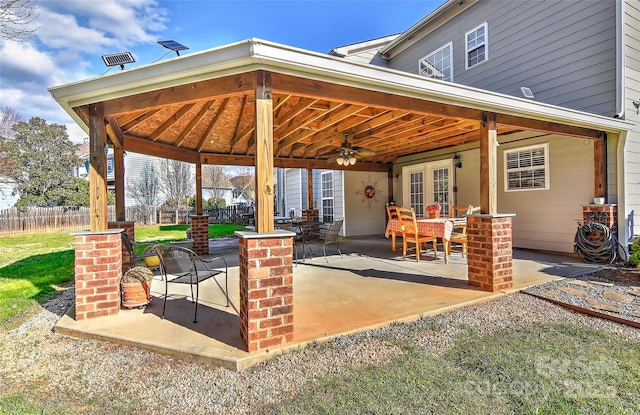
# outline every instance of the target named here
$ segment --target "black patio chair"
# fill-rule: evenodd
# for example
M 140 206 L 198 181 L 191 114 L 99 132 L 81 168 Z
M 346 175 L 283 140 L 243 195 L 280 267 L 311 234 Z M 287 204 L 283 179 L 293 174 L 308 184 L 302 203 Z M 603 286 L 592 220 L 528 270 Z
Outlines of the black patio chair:
M 149 246 L 157 244 L 156 241 L 139 244 L 134 244 L 126 233 L 122 231 L 121 236 L 122 243 L 129 256 L 129 265 L 128 269 L 135 267 L 138 261 L 142 260 L 156 256 L 155 252 L 144 253 L 136 254 L 136 246 Z
M 310 254 L 312 245 L 322 246 L 323 250 L 323 254 L 327 263 L 329 262 L 326 253 L 326 246 L 328 245 L 335 244 L 339 255 L 343 257 L 339 247 L 339 233 L 343 223 L 343 218 L 332 222 L 326 230 L 322 229 L 319 231 L 321 232 L 304 234 L 303 243 L 303 262 L 306 258 L 306 250 L 308 246 Z
M 178 246 L 168 245 L 155 245 L 154 250 L 160 260 L 160 266 L 162 275 L 165 282 L 165 290 L 162 317 L 164 319 L 168 294 L 168 287 L 170 283 L 189 284 L 191 289 L 191 300 L 195 304 L 194 319 L 194 323 L 197 323 L 197 318 L 199 291 L 199 287 L 200 283 L 208 279 L 213 278 L 218 286 L 224 293 L 226 300 L 226 306 L 229 307 L 228 284 L 228 268 L 227 263 L 224 258 L 218 257 L 207 259 L 202 258 L 192 250 Z M 215 277 L 224 273 L 225 285 L 224 290 L 218 281 Z M 219 267 L 211 267 L 215 263 L 219 263 Z M 194 284 L 195 286 L 195 297 L 194 294 Z

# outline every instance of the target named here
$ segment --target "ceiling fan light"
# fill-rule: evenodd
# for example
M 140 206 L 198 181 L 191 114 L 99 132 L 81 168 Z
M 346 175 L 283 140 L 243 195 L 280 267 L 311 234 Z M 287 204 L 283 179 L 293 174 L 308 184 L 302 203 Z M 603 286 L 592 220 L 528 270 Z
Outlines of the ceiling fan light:
M 336 158 L 336 163 L 339 165 L 343 165 L 346 160 L 344 159 L 342 155 L 341 155 Z
M 355 156 L 353 156 L 353 155 L 349 157 L 348 161 L 350 165 L 355 165 L 356 161 L 357 160 Z

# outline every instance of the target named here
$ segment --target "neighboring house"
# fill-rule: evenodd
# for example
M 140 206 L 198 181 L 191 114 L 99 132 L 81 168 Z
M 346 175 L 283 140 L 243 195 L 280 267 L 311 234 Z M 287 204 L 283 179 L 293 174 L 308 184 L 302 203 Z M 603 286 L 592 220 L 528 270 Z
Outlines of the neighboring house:
M 0 175 L 0 210 L 12 208 L 15 205 L 19 198 L 19 195 L 17 189 L 17 183 L 12 179 Z
M 628 223 L 618 223 L 619 238 L 623 243 L 640 232 L 640 223 L 633 218 L 640 205 L 640 115 L 640 2 L 636 0 L 527 2 L 511 1 L 456 0 L 446 2 L 402 34 L 333 49 L 331 55 L 432 78 L 600 115 L 635 122 L 635 128 L 619 139 L 606 139 L 606 203 L 616 204 Z M 577 223 L 582 220 L 582 207 L 594 202 L 594 141 L 529 131 L 498 135 L 498 212 L 513 213 L 513 246 L 561 252 L 572 252 Z M 480 151 L 477 143 L 448 147 L 403 157 L 397 160 L 393 169 L 393 195 L 389 198 L 399 204 L 413 206 L 420 215 L 429 203 L 440 202 L 446 213 L 450 205 L 480 204 Z M 359 172 L 334 173 L 334 216 L 339 217 L 358 206 L 347 183 L 355 188 L 365 181 Z M 287 172 L 283 209 L 306 207 L 305 198 L 288 187 L 298 182 L 297 173 Z M 317 177 L 326 173 L 314 170 L 314 201 L 322 211 Z M 370 232 L 347 228 L 345 235 L 364 235 Z M 386 184 L 386 175 L 372 174 L 372 180 Z M 306 174 L 303 170 L 298 180 L 304 184 Z M 382 209 L 374 203 L 377 214 L 382 215 Z M 456 155 L 460 163 L 458 169 L 453 160 Z
M 228 177 L 224 176 L 218 179 L 218 183 L 213 183 L 212 176 L 205 173 L 208 166 L 203 166 L 202 183 L 202 187 L 203 201 L 212 198 L 221 198 L 225 200 L 225 206 L 242 206 L 247 205 L 247 201 L 243 192 L 239 189 L 237 189 Z

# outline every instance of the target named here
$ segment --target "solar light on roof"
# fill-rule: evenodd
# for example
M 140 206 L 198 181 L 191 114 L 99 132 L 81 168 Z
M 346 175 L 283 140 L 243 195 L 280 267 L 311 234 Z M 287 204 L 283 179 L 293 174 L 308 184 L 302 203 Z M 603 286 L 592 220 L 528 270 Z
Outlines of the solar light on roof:
M 172 40 L 166 40 L 156 42 L 166 48 L 176 52 L 177 56 L 180 56 L 179 50 L 185 50 L 189 49 L 188 47 L 176 41 Z
M 130 52 L 122 52 L 120 53 L 111 54 L 107 55 L 103 55 L 102 58 L 106 66 L 111 67 L 116 66 L 120 66 L 121 70 L 125 69 L 123 65 L 135 62 L 135 60 Z

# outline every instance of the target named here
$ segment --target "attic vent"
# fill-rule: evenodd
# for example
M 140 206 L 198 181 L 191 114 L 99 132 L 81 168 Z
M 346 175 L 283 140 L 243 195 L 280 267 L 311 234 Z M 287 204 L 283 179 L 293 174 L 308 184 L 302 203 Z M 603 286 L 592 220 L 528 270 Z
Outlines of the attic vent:
M 124 65 L 135 62 L 135 60 L 130 52 L 121 52 L 123 53 L 118 53 L 107 55 L 103 55 L 102 58 L 106 66 L 120 66 L 121 69 L 124 69 Z

